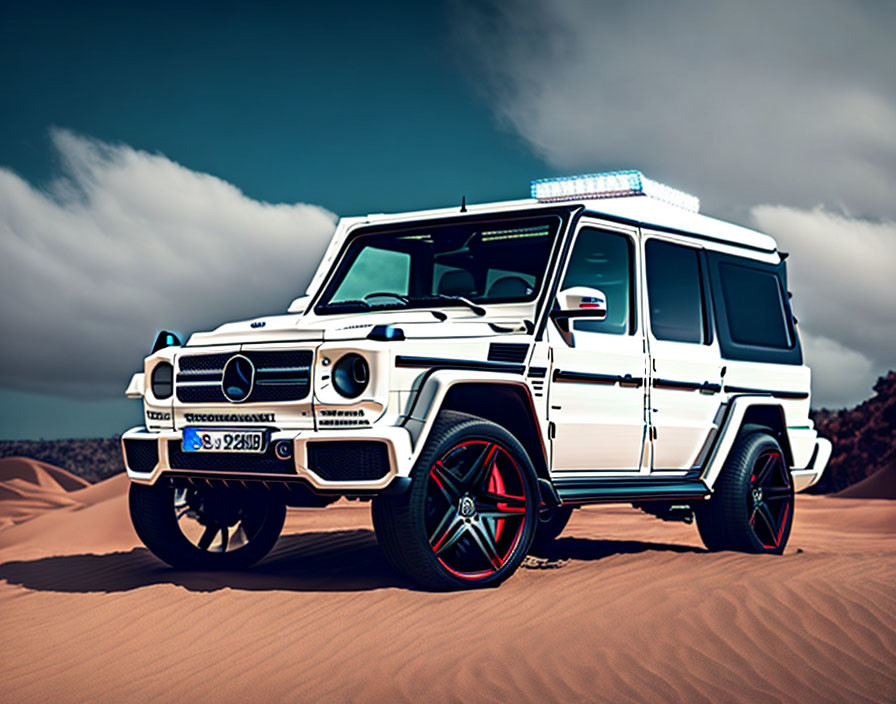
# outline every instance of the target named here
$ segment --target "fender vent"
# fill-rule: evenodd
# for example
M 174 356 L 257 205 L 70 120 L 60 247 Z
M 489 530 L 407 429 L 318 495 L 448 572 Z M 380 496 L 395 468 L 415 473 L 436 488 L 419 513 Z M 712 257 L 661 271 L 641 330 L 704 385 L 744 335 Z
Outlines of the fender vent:
M 519 363 L 523 363 L 527 356 L 529 348 L 529 344 L 519 343 L 491 343 L 488 355 L 488 361 Z

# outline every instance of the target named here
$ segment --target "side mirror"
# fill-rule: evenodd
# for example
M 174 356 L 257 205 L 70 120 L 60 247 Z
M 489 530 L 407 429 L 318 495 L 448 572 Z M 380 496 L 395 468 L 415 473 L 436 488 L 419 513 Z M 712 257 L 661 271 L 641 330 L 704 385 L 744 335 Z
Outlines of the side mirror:
M 569 332 L 569 319 L 586 318 L 597 320 L 605 320 L 608 312 L 607 299 L 602 290 L 583 286 L 576 286 L 564 290 L 558 293 L 557 298 L 560 308 L 551 312 L 551 317 L 563 332 Z

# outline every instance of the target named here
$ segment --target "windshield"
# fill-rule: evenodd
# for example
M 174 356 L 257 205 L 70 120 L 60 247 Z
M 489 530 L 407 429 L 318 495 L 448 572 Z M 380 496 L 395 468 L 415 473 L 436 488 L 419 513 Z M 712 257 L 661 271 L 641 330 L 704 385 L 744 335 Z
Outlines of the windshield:
M 482 222 L 421 224 L 411 229 L 358 235 L 349 245 L 343 260 L 315 309 L 319 313 L 355 312 L 399 308 L 520 302 L 534 301 L 540 290 L 554 240 L 561 223 L 560 216 L 552 214 Z

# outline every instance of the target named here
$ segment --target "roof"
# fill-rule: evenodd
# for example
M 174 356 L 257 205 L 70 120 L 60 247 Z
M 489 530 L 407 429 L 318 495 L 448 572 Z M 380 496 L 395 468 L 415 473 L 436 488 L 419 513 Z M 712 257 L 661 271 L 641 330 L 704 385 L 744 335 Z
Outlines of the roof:
M 644 195 L 547 202 L 530 199 L 467 205 L 463 215 L 489 214 L 509 210 L 555 208 L 561 205 L 584 208 L 586 213 L 608 217 L 648 229 L 672 231 L 739 246 L 743 246 L 768 253 L 776 252 L 777 247 L 774 238 L 758 231 L 687 210 Z M 441 218 L 462 215 L 459 206 L 454 207 L 395 213 L 376 213 L 361 217 L 344 218 L 340 220 L 331 242 L 314 277 L 308 286 L 307 293 L 315 290 L 339 251 L 349 231 L 358 226 L 369 224 L 382 224 Z

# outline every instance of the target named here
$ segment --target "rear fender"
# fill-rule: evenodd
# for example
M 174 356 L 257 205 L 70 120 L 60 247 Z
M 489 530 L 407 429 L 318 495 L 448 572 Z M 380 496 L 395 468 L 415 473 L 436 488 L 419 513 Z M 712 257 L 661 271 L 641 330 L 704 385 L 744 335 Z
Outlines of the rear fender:
M 745 433 L 764 432 L 771 434 L 780 443 L 788 467 L 793 467 L 793 455 L 787 430 L 788 426 L 784 409 L 769 396 L 735 396 L 729 403 L 729 408 L 721 427 L 714 447 L 710 454 L 702 477 L 707 486 L 713 487 L 736 440 Z

